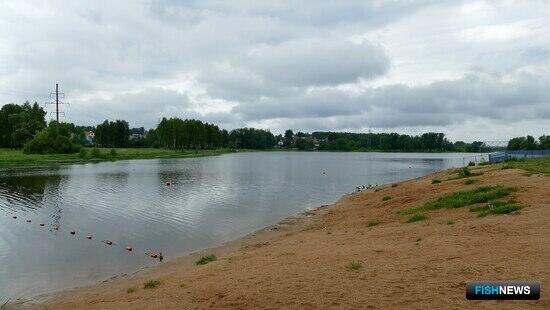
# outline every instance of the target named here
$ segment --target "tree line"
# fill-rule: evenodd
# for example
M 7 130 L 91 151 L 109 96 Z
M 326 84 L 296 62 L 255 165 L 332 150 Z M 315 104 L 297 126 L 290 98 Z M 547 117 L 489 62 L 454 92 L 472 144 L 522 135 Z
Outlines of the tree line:
M 283 135 L 273 135 L 269 130 L 252 128 L 240 128 L 229 131 L 220 128 L 216 125 L 193 119 L 163 118 L 155 128 L 147 130 L 142 127 L 132 129 L 126 120 L 105 121 L 95 126 L 81 126 L 69 123 L 46 122 L 46 112 L 36 103 L 25 102 L 23 105 L 7 104 L 0 108 L 0 147 L 22 149 L 28 153 L 69 153 L 78 152 L 81 146 L 96 146 L 113 148 L 128 147 L 149 147 L 179 150 L 186 149 L 213 149 L 218 148 L 241 149 L 265 149 L 280 148 L 304 150 L 350 151 L 455 152 L 483 152 L 491 150 L 478 141 L 467 143 L 460 141 L 450 142 L 443 133 L 430 132 L 419 135 L 410 135 L 394 133 L 360 133 L 332 132 L 294 133 L 290 128 Z M 506 147 L 511 150 L 524 149 L 550 149 L 550 135 L 543 135 L 537 140 L 531 136 L 512 138 Z M 95 138 L 91 139 L 84 132 L 95 132 Z
M 508 150 L 550 150 L 550 135 L 543 135 L 539 137 L 538 141 L 532 136 L 529 135 L 525 137 L 516 137 L 509 140 L 507 147 Z

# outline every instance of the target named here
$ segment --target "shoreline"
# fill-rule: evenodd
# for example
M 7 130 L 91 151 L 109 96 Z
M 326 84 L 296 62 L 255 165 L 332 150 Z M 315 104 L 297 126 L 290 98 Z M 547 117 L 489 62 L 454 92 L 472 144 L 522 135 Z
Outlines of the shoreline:
M 162 159 L 175 158 L 192 158 L 212 156 L 243 152 L 247 152 L 250 150 L 241 150 L 234 152 L 227 149 L 200 150 L 196 153 L 195 150 L 170 150 L 142 148 L 123 148 L 115 149 L 118 155 L 109 155 L 111 149 L 107 148 L 100 148 L 102 155 L 98 158 L 80 158 L 78 153 L 72 154 L 23 154 L 21 150 L 0 149 L 0 170 L 35 168 L 54 167 L 68 165 L 75 165 L 91 163 L 112 162 L 127 160 Z
M 93 309 L 144 308 L 158 306 L 165 308 L 191 307 L 202 308 L 212 304 L 215 308 L 228 305 L 239 308 L 300 307 L 305 304 L 305 308 L 327 307 L 345 308 L 358 306 L 356 299 L 364 297 L 345 298 L 336 303 L 326 296 L 311 297 L 312 291 L 305 289 L 317 281 L 324 282 L 341 278 L 366 286 L 372 276 L 383 282 L 385 277 L 393 278 L 394 269 L 386 270 L 388 274 L 376 272 L 362 276 L 346 271 L 342 264 L 337 264 L 335 277 L 319 276 L 314 274 L 328 272 L 323 264 L 315 265 L 312 271 L 309 265 L 300 265 L 310 272 L 294 268 L 286 263 L 286 258 L 299 255 L 308 258 L 303 261 L 315 263 L 319 260 L 330 260 L 335 253 L 333 247 L 349 252 L 350 257 L 362 257 L 357 253 L 365 250 L 356 246 L 354 236 L 372 235 L 367 240 L 376 241 L 376 237 L 384 239 L 366 253 L 367 257 L 359 261 L 369 261 L 385 254 L 389 260 L 401 257 L 414 260 L 410 252 L 418 249 L 425 241 L 408 234 L 424 234 L 433 238 L 436 246 L 443 246 L 448 257 L 436 259 L 456 263 L 469 257 L 437 241 L 438 229 L 462 228 L 449 236 L 460 237 L 462 233 L 488 233 L 477 222 L 484 221 L 501 231 L 511 224 L 502 223 L 512 218 L 517 227 L 517 220 L 527 216 L 531 222 L 550 217 L 550 213 L 540 206 L 550 207 L 550 201 L 545 200 L 545 186 L 550 184 L 547 177 L 542 176 L 542 184 L 530 187 L 532 176 L 526 176 L 525 170 L 513 169 L 503 169 L 501 164 L 475 168 L 485 174 L 477 177 L 483 185 L 511 182 L 523 188 L 530 188 L 531 193 L 518 192 L 513 198 L 522 203 L 536 202 L 538 207 L 531 204 L 515 216 L 493 216 L 481 219 L 472 216 L 470 212 L 462 212 L 457 216 L 453 214 L 456 224 L 444 225 L 442 219 L 451 217 L 455 210 L 434 211 L 438 217 L 417 223 L 405 223 L 403 216 L 393 212 L 388 213 L 387 207 L 402 208 L 403 204 L 410 206 L 453 189 L 472 188 L 463 184 L 463 180 L 448 178 L 457 169 L 449 169 L 401 182 L 379 186 L 377 190 L 372 189 L 344 195 L 333 204 L 320 206 L 286 218 L 279 222 L 234 240 L 213 247 L 170 259 L 159 265 L 141 269 L 127 276 L 116 276 L 101 282 L 40 295 L 20 303 L 12 303 L 9 307 L 38 309 L 53 308 L 88 308 Z M 453 297 L 463 309 L 471 307 L 463 300 L 462 284 L 455 283 L 448 287 L 462 298 Z M 197 266 L 193 263 L 201 256 L 214 253 L 219 260 L 204 266 Z M 544 296 L 545 280 L 549 279 L 548 271 L 543 271 L 540 260 L 530 264 L 538 268 Z M 539 243 L 538 247 L 526 249 L 547 256 L 550 249 L 543 240 L 534 241 Z M 158 288 L 147 290 L 140 287 L 148 279 L 159 279 L 161 284 Z M 365 212 L 374 212 L 381 221 L 371 227 Z M 378 305 L 384 308 L 396 306 L 393 298 L 382 298 Z M 306 252 L 301 244 L 321 244 L 330 249 L 328 253 L 321 247 L 308 247 Z M 285 292 L 302 303 L 285 303 Z M 431 306 L 445 306 L 444 299 L 436 298 Z M 486 251 L 474 252 L 472 259 L 480 260 Z M 442 184 L 430 184 L 432 179 L 446 177 Z M 547 306 L 549 302 L 530 302 L 529 306 Z M 383 201 L 381 197 L 388 194 L 402 196 Z M 422 255 L 437 256 L 428 246 Z M 448 280 L 434 275 L 431 284 Z M 511 308 L 523 308 L 525 304 L 510 302 Z M 257 285 L 267 292 L 259 296 L 255 293 Z M 287 281 L 298 282 L 297 287 L 285 287 Z M 495 307 L 495 302 L 487 302 L 476 306 Z M 294 289 L 305 290 L 305 296 L 295 295 Z M 489 236 L 481 236 L 479 242 L 485 245 Z M 402 244 L 402 238 L 413 239 L 411 244 Z M 273 284 L 282 290 L 282 295 L 271 288 Z M 460 279 L 467 280 L 475 278 L 475 273 Z M 471 269 L 467 263 L 457 270 Z M 326 238 L 337 238 L 336 242 L 326 242 Z M 509 274 L 514 268 L 499 270 Z M 125 292 L 130 288 L 136 288 L 136 293 Z M 427 306 L 425 300 L 416 306 Z M 501 250 L 497 243 L 489 245 Z M 409 300 L 404 306 L 408 306 L 415 301 Z M 524 278 L 530 272 L 520 272 Z M 395 282 L 390 281 L 387 285 L 396 286 Z M 492 278 L 501 276 L 492 272 Z M 399 295 L 397 301 L 407 297 Z M 392 238 L 393 233 L 402 237 Z M 230 288 L 238 282 L 238 288 Z M 364 208 L 365 203 L 372 208 Z M 274 267 L 264 268 L 275 263 Z M 521 252 L 526 250 L 522 244 Z

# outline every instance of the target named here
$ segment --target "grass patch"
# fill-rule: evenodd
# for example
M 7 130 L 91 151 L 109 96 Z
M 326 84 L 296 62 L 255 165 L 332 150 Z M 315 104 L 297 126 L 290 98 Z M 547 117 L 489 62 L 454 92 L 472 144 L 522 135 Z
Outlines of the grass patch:
M 135 292 L 138 290 L 134 287 L 129 288 L 127 289 L 127 293 L 130 294 Z
M 416 222 L 424 220 L 428 219 L 427 218 L 424 214 L 420 213 L 416 213 L 412 215 L 411 215 L 406 222 L 409 223 Z
M 550 175 L 550 156 L 544 156 L 546 157 L 528 159 L 524 160 L 525 159 L 509 159 L 506 163 L 501 166 L 501 169 L 522 169 L 532 173 L 538 173 L 546 175 Z
M 491 165 L 491 162 L 487 161 L 482 161 L 484 162 L 480 162 L 479 165 L 482 166 Z
M 375 191 L 376 192 L 380 191 L 380 189 L 378 188 L 376 188 Z
M 441 180 L 439 179 L 432 179 L 431 184 L 437 184 L 441 183 Z
M 213 254 L 209 254 L 211 255 L 203 256 L 197 261 L 196 260 L 196 265 L 204 265 L 217 260 L 217 257 Z
M 370 227 L 378 225 L 381 223 L 380 221 L 376 219 L 377 220 L 372 220 L 368 222 L 367 227 Z
M 399 184 L 395 183 L 390 186 L 393 188 L 394 188 L 398 186 L 398 185 Z
M 355 271 L 359 270 L 363 268 L 362 263 L 358 261 L 351 261 L 346 267 L 347 270 L 350 271 Z
M 157 280 L 150 280 L 145 283 L 143 288 L 146 289 L 151 289 L 155 288 L 161 284 L 161 282 Z
M 510 201 L 498 201 L 498 200 L 479 207 L 474 207 L 470 208 L 470 211 L 478 213 L 478 217 L 483 217 L 492 214 L 498 215 L 499 214 L 508 214 L 519 210 L 523 208 L 514 202 Z
M 382 199 L 382 201 L 386 201 L 391 199 L 393 197 L 389 196 L 384 196 Z
M 402 214 L 412 214 L 444 208 L 458 208 L 479 203 L 483 203 L 506 196 L 515 191 L 515 188 L 496 185 L 498 186 L 487 186 L 481 187 L 468 191 L 460 191 L 445 195 L 437 199 L 438 200 L 428 202 L 421 206 L 406 209 L 400 212 Z
M 453 225 L 455 222 L 452 220 L 448 220 L 444 223 L 448 225 Z
M 172 158 L 195 157 L 224 154 L 231 152 L 227 149 L 203 150 L 170 150 L 150 148 L 116 148 L 113 153 L 110 148 L 97 148 L 96 152 L 93 148 L 82 148 L 82 152 L 71 154 L 25 154 L 20 150 L 16 150 L 0 148 L 0 167 L 12 167 L 47 166 L 63 164 L 94 162 L 117 160 L 164 158 Z
M 182 283 L 178 286 L 181 288 L 185 288 L 186 286 L 186 284 L 184 283 Z
M 458 179 L 465 178 L 482 175 L 484 173 L 481 173 L 471 172 L 469 168 L 468 167 L 464 167 L 460 169 L 459 168 L 457 177 L 451 179 Z
M 473 184 L 478 182 L 478 180 L 476 179 L 468 179 L 464 181 L 464 184 L 467 185 Z

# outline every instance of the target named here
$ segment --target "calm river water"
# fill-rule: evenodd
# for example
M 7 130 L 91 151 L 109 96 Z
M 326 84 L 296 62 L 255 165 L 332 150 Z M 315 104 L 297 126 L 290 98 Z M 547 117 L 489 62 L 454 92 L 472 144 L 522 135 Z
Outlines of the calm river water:
M 171 258 L 237 238 L 309 208 L 336 201 L 342 195 L 353 191 L 356 185 L 381 184 L 417 177 L 438 170 L 462 165 L 462 158 L 470 154 L 379 153 L 267 152 L 253 152 L 200 158 L 124 161 L 30 169 L 0 170 L 0 303 L 7 298 L 29 297 L 34 295 L 102 280 L 117 274 L 133 272 L 144 266 L 155 265 L 159 262 L 143 254 L 149 250 L 162 251 L 166 258 Z M 110 246 L 101 241 L 108 239 L 116 243 Z M 126 251 L 125 246 L 133 246 L 133 252 Z M 85 235 L 92 235 L 92 240 L 85 239 Z M 172 185 L 166 186 L 168 180 Z

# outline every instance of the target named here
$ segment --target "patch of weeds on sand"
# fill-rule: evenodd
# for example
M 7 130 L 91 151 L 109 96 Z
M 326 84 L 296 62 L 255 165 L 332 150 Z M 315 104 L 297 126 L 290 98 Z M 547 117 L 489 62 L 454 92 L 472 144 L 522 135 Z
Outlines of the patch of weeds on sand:
M 468 179 L 464 181 L 464 184 L 467 185 L 473 184 L 478 182 L 480 180 L 474 179 Z
M 151 289 L 155 288 L 161 284 L 161 282 L 157 280 L 150 280 L 145 283 L 143 288 L 146 289 Z
M 350 271 L 356 271 L 361 269 L 362 267 L 363 269 L 362 263 L 358 261 L 351 261 L 346 267 L 347 270 Z
M 450 225 L 452 225 L 456 223 L 452 220 L 447 220 L 445 223 L 445 224 Z
M 368 222 L 367 227 L 370 227 L 378 225 L 381 223 L 380 221 L 376 219 L 377 220 L 372 220 Z
M 508 214 L 519 210 L 523 208 L 514 202 L 510 201 L 502 201 L 498 200 L 489 203 L 483 206 L 475 207 L 470 208 L 470 211 L 478 213 L 478 217 L 484 217 L 491 214 L 496 214 L 494 215 L 503 214 Z
M 439 179 L 432 179 L 431 184 L 437 184 L 441 183 L 441 180 Z
M 129 294 L 133 293 L 137 291 L 137 289 L 138 288 L 132 287 L 127 289 L 127 293 Z
M 421 206 L 406 209 L 400 212 L 400 214 L 412 214 L 444 208 L 458 208 L 479 203 L 483 203 L 506 196 L 516 190 L 515 188 L 498 185 L 496 186 L 484 186 L 468 191 L 460 191 L 448 194 L 437 199 L 437 200 L 428 202 Z
M 196 265 L 204 265 L 217 260 L 217 257 L 213 254 L 209 254 L 211 255 L 203 256 L 197 261 L 196 260 Z
M 482 161 L 484 162 L 480 162 L 479 165 L 482 166 L 491 165 L 491 162 L 487 161 Z
M 393 197 L 389 196 L 384 196 L 382 199 L 382 201 L 386 201 L 391 199 Z
M 400 184 L 395 183 L 390 186 L 393 188 L 394 188 L 398 186 Z
M 375 191 L 376 192 L 380 191 L 380 188 L 376 188 Z
M 186 284 L 184 283 L 182 283 L 178 286 L 181 288 L 185 288 L 186 286 Z
M 462 167 L 458 172 L 458 176 L 451 179 L 460 179 L 465 178 L 482 175 L 484 173 L 478 172 L 480 173 L 473 172 L 472 173 L 468 167 Z
M 419 213 L 414 213 L 416 214 L 411 215 L 406 222 L 409 223 L 425 220 L 428 218 L 423 214 Z

